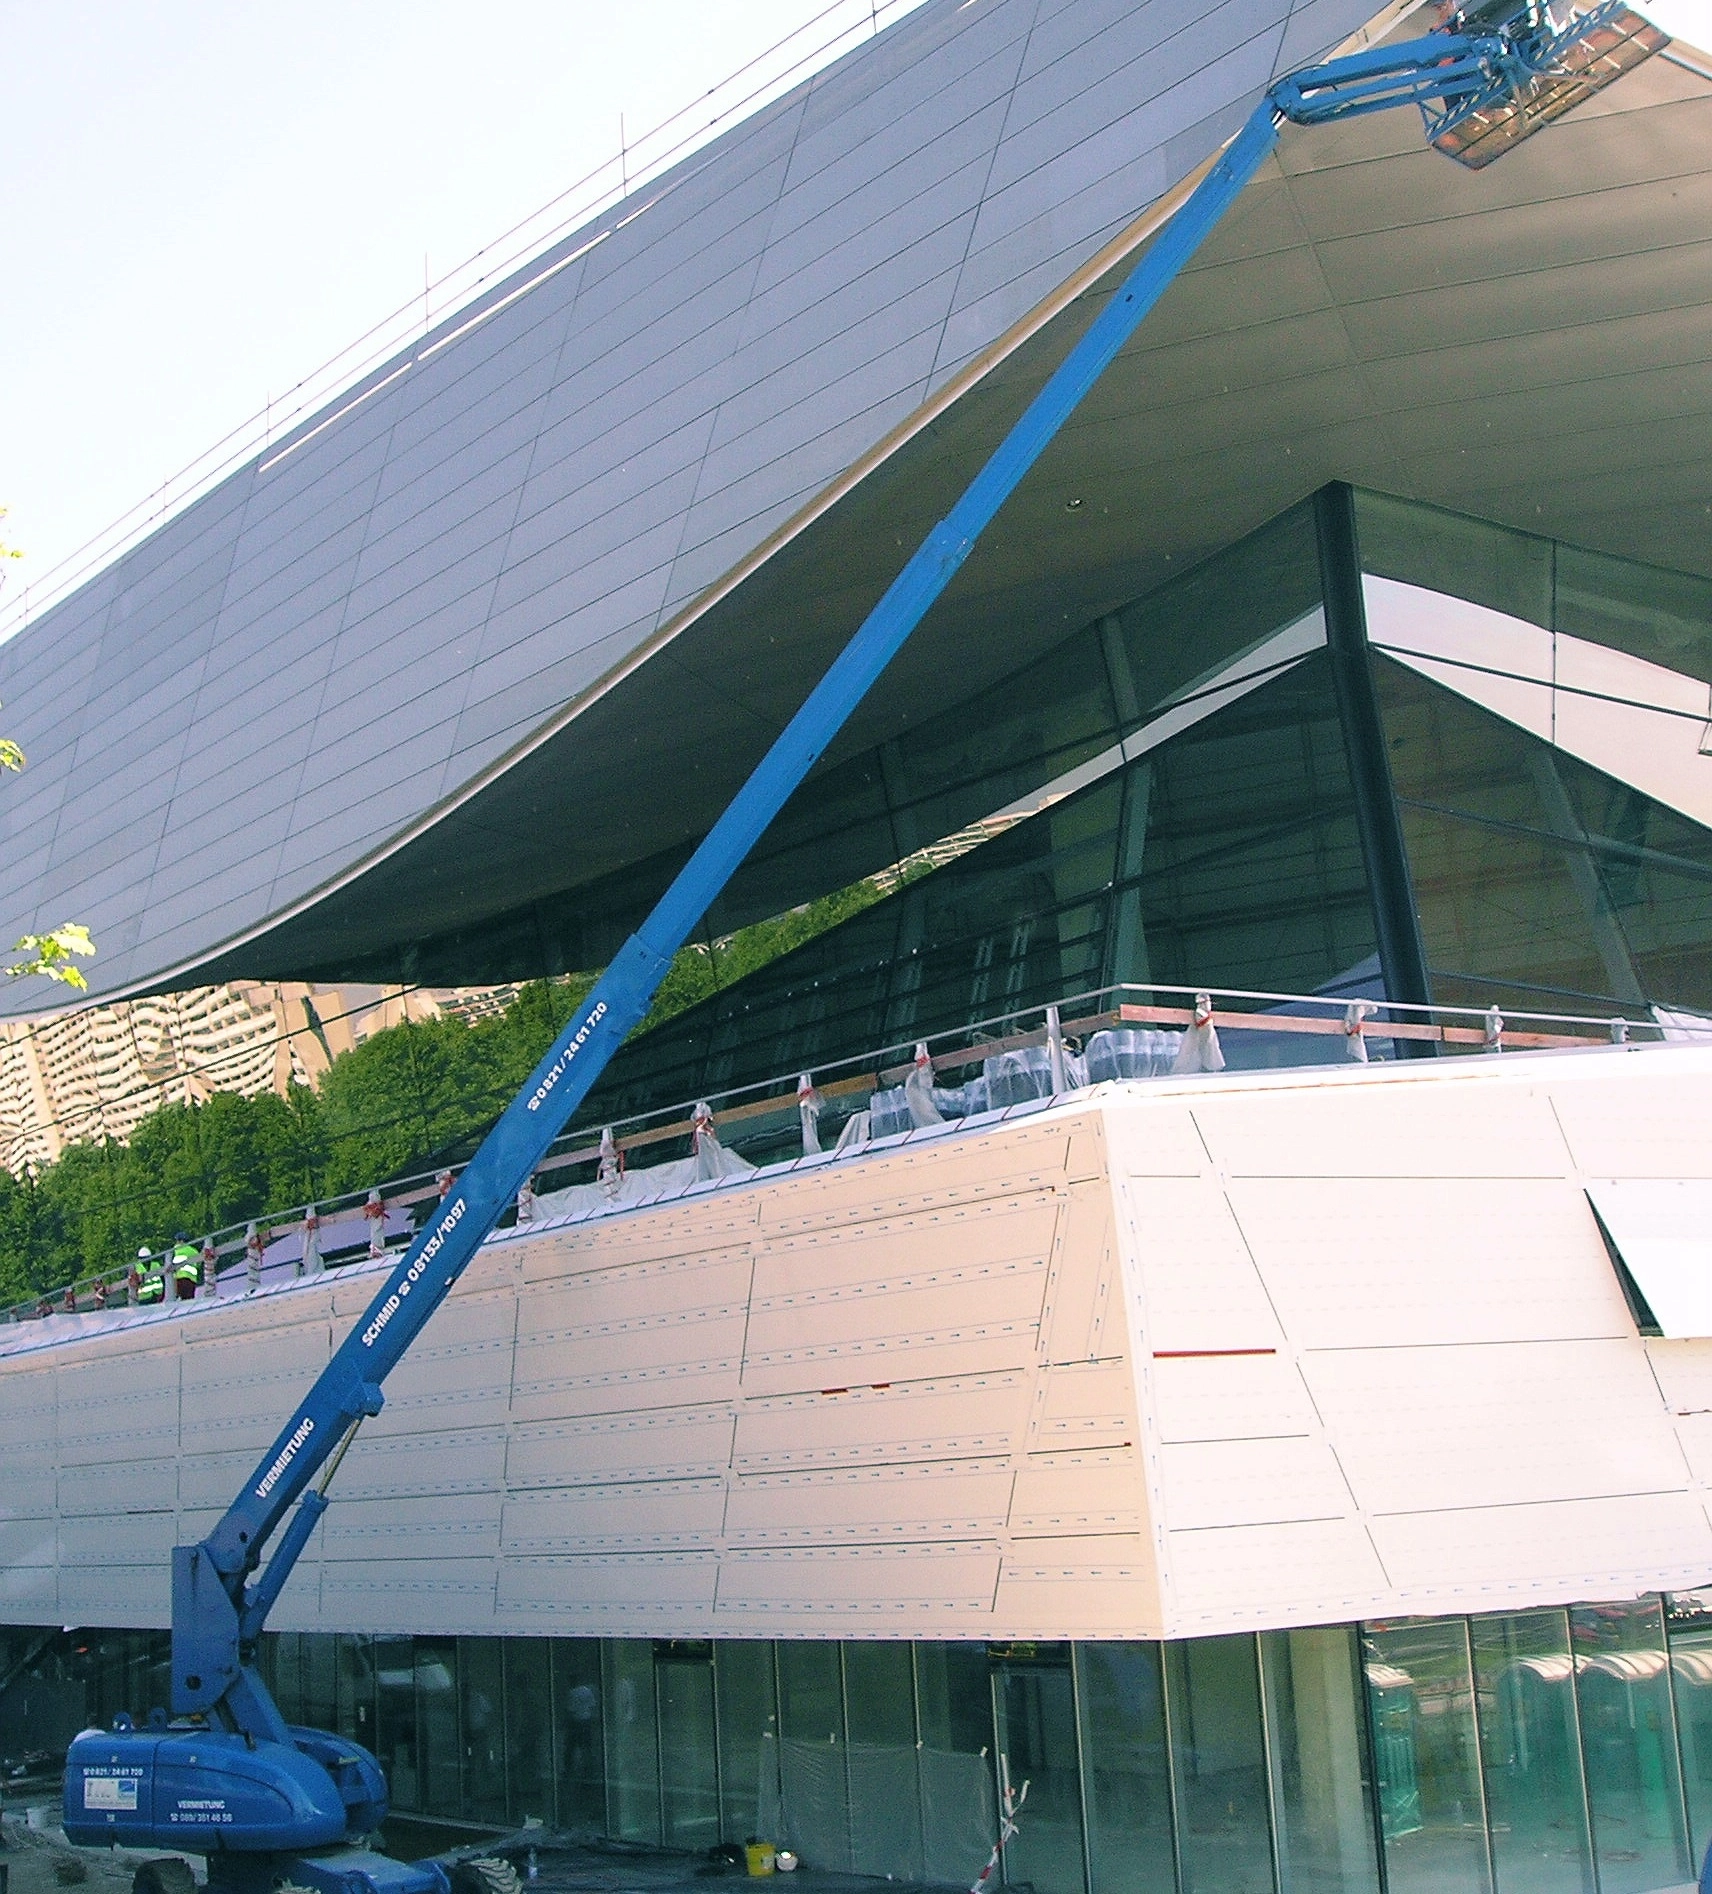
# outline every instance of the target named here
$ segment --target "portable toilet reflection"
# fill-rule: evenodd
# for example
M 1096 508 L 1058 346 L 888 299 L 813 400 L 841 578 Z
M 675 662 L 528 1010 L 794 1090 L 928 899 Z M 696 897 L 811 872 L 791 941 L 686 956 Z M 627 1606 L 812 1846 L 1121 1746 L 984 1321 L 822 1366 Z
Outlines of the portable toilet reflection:
M 1423 1825 L 1421 1797 L 1417 1764 L 1416 1724 L 1418 1715 L 1413 1677 L 1404 1669 L 1380 1662 L 1370 1662 L 1364 1667 L 1370 1698 L 1377 1778 L 1384 1833 L 1389 1837 L 1419 1832 Z

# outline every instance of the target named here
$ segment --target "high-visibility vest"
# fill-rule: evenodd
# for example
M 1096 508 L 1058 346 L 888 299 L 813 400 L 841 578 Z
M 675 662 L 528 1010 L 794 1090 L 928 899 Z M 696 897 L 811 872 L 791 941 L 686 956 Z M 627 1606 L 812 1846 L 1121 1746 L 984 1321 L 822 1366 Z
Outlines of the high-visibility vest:
M 200 1253 L 194 1245 L 186 1243 L 175 1246 L 171 1254 L 174 1279 L 179 1280 L 201 1281 L 201 1266 Z
M 143 1267 L 137 1295 L 140 1304 L 164 1299 L 165 1285 L 161 1259 L 155 1258 L 148 1261 Z

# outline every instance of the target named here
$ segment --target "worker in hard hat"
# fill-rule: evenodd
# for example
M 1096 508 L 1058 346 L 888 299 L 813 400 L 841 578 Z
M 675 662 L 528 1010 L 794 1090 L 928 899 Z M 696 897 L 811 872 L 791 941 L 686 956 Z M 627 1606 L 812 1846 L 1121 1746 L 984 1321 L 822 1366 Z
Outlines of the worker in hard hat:
M 184 1300 L 194 1299 L 201 1279 L 202 1269 L 200 1250 L 182 1230 L 176 1235 L 170 1259 L 175 1299 Z
M 155 1257 L 149 1246 L 145 1245 L 139 1249 L 133 1273 L 136 1281 L 135 1300 L 141 1306 L 159 1305 L 165 1298 L 165 1277 L 161 1258 Z

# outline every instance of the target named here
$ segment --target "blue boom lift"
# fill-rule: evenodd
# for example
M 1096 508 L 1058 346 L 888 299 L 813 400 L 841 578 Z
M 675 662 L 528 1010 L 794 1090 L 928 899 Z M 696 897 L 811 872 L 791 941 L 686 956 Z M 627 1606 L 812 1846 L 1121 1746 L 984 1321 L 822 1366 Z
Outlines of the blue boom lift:
M 1272 150 L 1284 122 L 1311 126 L 1415 104 L 1433 145 L 1470 168 L 1483 165 L 1668 43 L 1617 0 L 1578 10 L 1573 0 L 1486 0 L 1427 35 L 1304 70 L 1276 83 L 954 506 L 914 554 L 549 1052 L 350 1332 L 214 1530 L 200 1543 L 173 1551 L 170 1709 L 79 1736 L 68 1751 L 63 1826 L 73 1842 L 204 1854 L 215 1894 L 258 1894 L 293 1886 L 325 1894 L 450 1894 L 447 1873 L 434 1863 L 403 1864 L 366 1846 L 388 1813 L 387 1785 L 375 1756 L 338 1734 L 286 1725 L 254 1664 L 269 1612 L 328 1503 L 325 1488 L 362 1420 L 381 1411 L 383 1384 L 652 1000 L 673 955 L 881 672 L 962 565 L 976 539 Z M 188 1878 L 180 1859 L 138 1870 L 144 1894 L 168 1894 Z M 258 1577 L 263 1551 L 283 1525 L 278 1545 Z

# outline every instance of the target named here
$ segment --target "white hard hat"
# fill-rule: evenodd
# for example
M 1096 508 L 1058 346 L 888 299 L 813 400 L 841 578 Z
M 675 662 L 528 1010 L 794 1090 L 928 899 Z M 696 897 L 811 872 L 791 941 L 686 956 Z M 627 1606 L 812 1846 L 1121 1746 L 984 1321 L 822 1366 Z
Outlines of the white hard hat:
M 149 1247 L 145 1245 L 139 1248 L 137 1255 L 138 1260 L 148 1260 L 152 1258 L 152 1253 Z

